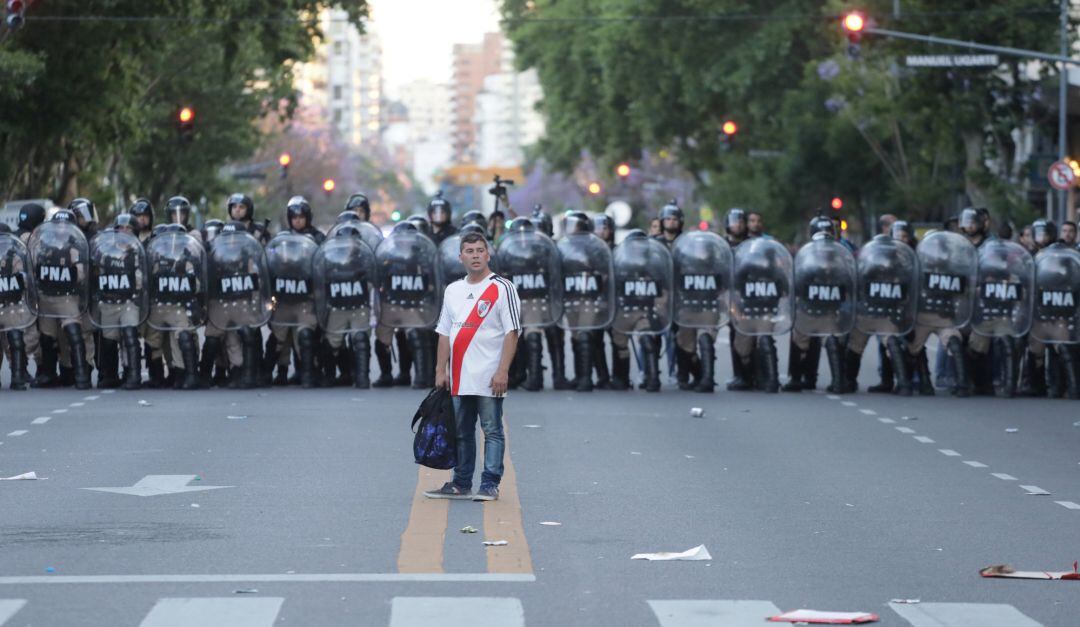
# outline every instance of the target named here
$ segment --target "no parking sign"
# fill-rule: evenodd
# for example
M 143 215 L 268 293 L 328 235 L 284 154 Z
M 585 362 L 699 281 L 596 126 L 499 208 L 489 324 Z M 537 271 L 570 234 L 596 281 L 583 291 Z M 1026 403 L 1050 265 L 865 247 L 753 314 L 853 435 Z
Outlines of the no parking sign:
M 1048 172 L 1048 181 L 1053 188 L 1060 190 L 1067 190 L 1075 186 L 1077 181 L 1077 176 L 1071 165 L 1066 160 L 1058 161 L 1051 165 Z

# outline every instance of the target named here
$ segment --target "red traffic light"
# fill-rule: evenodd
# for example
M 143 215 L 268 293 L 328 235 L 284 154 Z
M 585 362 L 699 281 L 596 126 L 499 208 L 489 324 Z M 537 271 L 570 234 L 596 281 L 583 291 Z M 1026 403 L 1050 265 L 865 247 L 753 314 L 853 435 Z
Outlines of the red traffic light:
M 20 28 L 23 24 L 25 20 L 24 14 L 26 8 L 26 4 L 25 0 L 7 0 L 6 5 L 6 22 L 9 28 L 13 30 Z
M 593 195 L 599 195 L 602 190 L 601 185 L 595 181 L 588 184 L 587 188 L 589 193 Z
M 631 167 L 626 163 L 620 163 L 616 168 L 616 174 L 620 177 L 625 178 L 629 176 L 631 172 Z
M 334 191 L 336 184 L 333 178 L 328 178 L 323 181 L 322 185 L 322 189 L 328 194 Z
M 852 12 L 845 16 L 842 23 L 844 30 L 850 33 L 860 33 L 865 27 L 865 18 L 860 12 Z
M 737 124 L 733 121 L 728 120 L 724 122 L 722 126 L 722 130 L 724 134 L 730 137 L 736 134 L 738 130 Z
M 282 153 L 279 157 L 278 162 L 280 166 L 285 167 L 289 166 L 291 162 L 291 154 L 287 153 Z
M 194 120 L 195 114 L 193 109 L 189 107 L 184 107 L 180 109 L 178 114 L 178 118 L 181 123 L 188 123 Z
M 834 197 L 831 201 L 831 206 L 834 210 L 838 210 L 842 209 L 843 205 L 843 200 L 839 197 Z

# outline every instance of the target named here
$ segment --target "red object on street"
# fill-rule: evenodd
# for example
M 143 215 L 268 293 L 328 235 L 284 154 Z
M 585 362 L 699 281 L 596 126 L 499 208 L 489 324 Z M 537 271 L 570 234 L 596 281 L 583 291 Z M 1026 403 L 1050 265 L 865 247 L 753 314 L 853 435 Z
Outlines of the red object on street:
M 879 621 L 879 615 L 866 612 L 845 612 L 798 609 L 767 618 L 772 622 L 782 622 L 820 624 L 859 624 Z

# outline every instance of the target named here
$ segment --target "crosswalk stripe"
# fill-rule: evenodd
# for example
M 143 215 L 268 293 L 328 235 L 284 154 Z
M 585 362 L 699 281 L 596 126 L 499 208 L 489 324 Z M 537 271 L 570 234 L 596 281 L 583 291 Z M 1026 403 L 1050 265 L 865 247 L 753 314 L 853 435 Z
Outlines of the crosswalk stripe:
M 139 627 L 183 627 L 193 625 L 204 627 L 269 627 L 274 624 L 284 599 L 280 597 L 252 598 L 225 598 L 204 597 L 200 598 L 160 598 L 141 623 Z
M 9 619 L 17 613 L 27 602 L 25 599 L 0 599 L 0 626 L 4 625 L 7 621 Z
M 1011 605 L 1004 604 L 956 603 L 933 603 L 907 604 L 889 603 L 891 609 L 915 627 L 1041 627 L 1041 624 L 1028 617 Z
M 766 618 L 781 613 L 780 609 L 770 601 L 750 600 L 651 600 L 647 602 L 662 627 L 760 627 L 766 624 Z
M 473 627 L 478 624 L 495 625 L 502 627 L 525 627 L 523 607 L 519 599 L 506 597 L 394 597 L 392 601 L 390 627 L 427 627 L 431 625 L 442 627 Z

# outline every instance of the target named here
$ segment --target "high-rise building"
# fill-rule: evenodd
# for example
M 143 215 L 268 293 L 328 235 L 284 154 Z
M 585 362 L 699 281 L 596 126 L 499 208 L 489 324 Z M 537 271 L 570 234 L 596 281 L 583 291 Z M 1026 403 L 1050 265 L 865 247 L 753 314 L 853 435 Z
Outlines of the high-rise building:
M 455 44 L 453 50 L 453 70 L 452 75 L 453 97 L 453 156 L 458 163 L 476 161 L 476 129 L 474 120 L 476 112 L 476 99 L 484 85 L 484 79 L 490 75 L 500 73 L 502 68 L 504 41 L 501 33 L 486 33 L 481 43 Z
M 377 33 L 371 32 L 361 34 L 357 27 L 348 21 L 346 11 L 338 9 L 325 9 L 320 14 L 320 22 L 324 37 L 318 44 L 314 60 L 298 68 L 296 86 L 303 95 L 305 104 L 316 105 L 325 112 L 327 123 L 335 128 L 354 146 L 379 142 L 384 120 L 383 109 L 382 47 Z
M 474 122 L 476 133 L 475 159 L 478 165 L 485 167 L 509 167 L 521 165 L 524 161 L 523 148 L 536 142 L 543 134 L 545 126 L 543 118 L 536 110 L 536 105 L 543 95 L 536 71 L 517 72 L 514 68 L 512 50 L 508 47 L 503 50 L 500 72 L 487 76 L 484 80 L 482 91 L 477 95 Z

